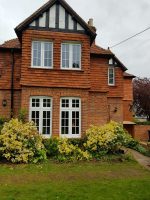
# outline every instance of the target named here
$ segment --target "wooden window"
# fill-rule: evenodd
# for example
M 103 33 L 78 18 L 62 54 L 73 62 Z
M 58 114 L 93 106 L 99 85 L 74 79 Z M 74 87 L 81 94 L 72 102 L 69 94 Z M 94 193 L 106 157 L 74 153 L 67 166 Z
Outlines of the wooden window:
M 67 98 L 61 98 L 61 102 L 60 117 L 60 123 L 61 127 L 60 128 L 61 136 L 64 137 L 62 136 L 69 138 L 80 138 L 81 134 L 81 102 L 79 98 L 69 97 L 65 97 Z
M 113 86 L 115 85 L 115 68 L 113 66 L 109 66 L 108 71 L 108 85 Z
M 52 124 L 52 99 L 48 97 L 31 97 L 30 100 L 30 120 L 34 122 L 35 123 L 40 134 L 41 134 L 46 137 L 50 137 L 51 136 Z
M 53 68 L 53 43 L 51 42 L 35 41 L 33 41 L 32 44 L 32 67 L 39 68 Z
M 67 43 L 62 43 L 61 52 L 61 68 L 64 69 L 71 69 L 80 70 L 81 68 L 81 44 L 79 44 L 73 43 L 75 44 Z

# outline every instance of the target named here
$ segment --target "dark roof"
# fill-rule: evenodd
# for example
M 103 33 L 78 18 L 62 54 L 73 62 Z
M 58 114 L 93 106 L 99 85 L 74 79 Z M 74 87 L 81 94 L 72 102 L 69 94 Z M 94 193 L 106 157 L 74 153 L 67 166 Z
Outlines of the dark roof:
M 132 78 L 130 79 L 137 77 L 134 75 L 130 74 L 126 72 L 124 72 L 123 76 L 126 78 Z
M 72 17 L 76 19 L 76 21 L 80 23 L 90 36 L 91 38 L 91 43 L 93 42 L 97 34 L 96 33 L 93 28 L 88 25 L 73 9 L 69 6 L 65 0 L 49 0 L 48 2 L 41 7 L 30 16 L 21 23 L 15 28 L 15 31 L 18 37 L 20 38 L 22 34 L 22 31 L 26 29 L 30 23 L 32 23 L 36 18 L 41 17 L 39 16 L 54 4 L 57 2 L 58 2 L 67 10 L 70 15 L 72 15 Z
M 114 57 L 113 58 L 122 69 L 124 71 L 128 70 L 127 69 L 125 65 L 114 55 Z
M 107 50 L 102 48 L 94 43 L 93 43 L 91 47 L 91 54 L 100 55 L 113 55 L 113 54 L 109 49 Z
M 120 66 L 124 72 L 125 71 L 127 70 L 127 69 L 123 63 L 116 57 L 110 49 L 106 49 L 108 50 L 102 48 L 99 46 L 93 43 L 91 47 L 91 54 L 99 56 L 105 55 L 106 56 L 110 56 L 108 57 L 112 58 L 117 62 L 118 66 Z
M 21 47 L 19 40 L 16 38 L 17 39 L 13 39 L 6 41 L 1 45 L 0 44 L 0 48 L 4 49 L 8 49 L 12 48 L 16 49 L 20 49 Z

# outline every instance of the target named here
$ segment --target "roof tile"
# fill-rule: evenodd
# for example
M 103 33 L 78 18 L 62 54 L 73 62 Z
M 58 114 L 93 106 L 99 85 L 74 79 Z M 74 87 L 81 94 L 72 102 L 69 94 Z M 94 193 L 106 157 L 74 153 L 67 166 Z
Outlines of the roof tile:
M 0 44 L 0 48 L 7 48 L 5 49 L 9 48 L 7 49 L 11 48 L 20 49 L 21 47 L 19 40 L 16 38 L 17 39 L 13 39 L 6 41 L 1 45 Z
M 104 49 L 97 45 L 93 43 L 91 47 L 91 54 L 96 54 L 109 55 L 113 55 L 113 53 L 108 49 L 109 50 Z

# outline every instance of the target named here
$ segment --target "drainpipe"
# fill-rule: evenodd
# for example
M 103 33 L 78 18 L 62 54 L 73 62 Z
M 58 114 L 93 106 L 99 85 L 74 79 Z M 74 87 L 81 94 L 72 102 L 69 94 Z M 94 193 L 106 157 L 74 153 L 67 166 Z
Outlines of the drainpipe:
M 14 50 L 12 47 L 11 52 L 11 112 L 10 115 L 12 119 L 13 117 L 14 103 Z

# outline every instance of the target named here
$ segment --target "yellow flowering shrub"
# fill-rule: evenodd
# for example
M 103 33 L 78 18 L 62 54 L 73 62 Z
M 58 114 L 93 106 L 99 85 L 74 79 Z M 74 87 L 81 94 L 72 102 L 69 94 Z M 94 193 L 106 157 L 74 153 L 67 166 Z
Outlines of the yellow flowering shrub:
M 59 139 L 58 146 L 58 154 L 57 159 L 60 161 L 69 161 L 86 160 L 90 160 L 91 158 L 91 156 L 89 152 L 88 151 L 84 151 L 80 149 L 78 145 L 74 145 L 70 143 L 72 142 L 68 140 L 70 139 L 64 138 L 63 139 Z
M 37 129 L 34 124 L 33 122 L 24 123 L 20 121 L 17 119 L 11 119 L 9 122 L 5 123 L 3 128 L 0 134 L 0 154 L 9 161 L 13 162 L 14 163 L 26 163 L 31 162 L 35 163 L 46 159 L 46 151 L 42 142 L 42 137 L 38 134 Z
M 120 149 L 121 146 L 124 145 L 126 138 L 127 135 L 123 128 L 124 127 L 120 124 L 112 121 L 111 122 L 103 126 L 91 126 L 91 128 L 86 131 L 87 140 L 84 144 L 85 148 L 94 156 L 106 154 L 109 152 L 113 153 Z

